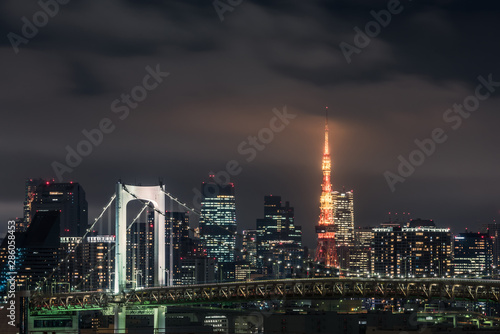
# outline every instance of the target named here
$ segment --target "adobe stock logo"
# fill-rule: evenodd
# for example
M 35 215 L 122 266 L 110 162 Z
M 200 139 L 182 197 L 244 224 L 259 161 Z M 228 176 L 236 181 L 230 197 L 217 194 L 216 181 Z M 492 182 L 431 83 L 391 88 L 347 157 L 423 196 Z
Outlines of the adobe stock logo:
M 213 4 L 215 10 L 218 15 L 221 22 L 224 21 L 224 16 L 226 12 L 230 12 L 229 13 L 233 12 L 236 7 L 240 5 L 243 1 L 244 0 L 214 0 L 212 4 Z
M 53 161 L 51 165 L 56 176 L 59 182 L 63 182 L 63 174 L 70 173 L 83 162 L 83 158 L 88 156 L 92 153 L 94 149 L 102 144 L 106 135 L 112 133 L 116 128 L 116 122 L 110 118 L 104 117 L 99 122 L 97 127 L 90 130 L 84 129 L 81 132 L 84 138 L 78 142 L 74 148 L 68 144 L 65 148 L 66 151 L 65 164 L 58 161 Z M 150 65 L 145 67 L 147 74 L 143 77 L 142 84 L 137 85 L 132 88 L 129 93 L 122 93 L 119 98 L 112 101 L 110 107 L 112 113 L 116 114 L 119 120 L 123 121 L 128 118 L 131 110 L 136 108 L 147 98 L 149 93 L 158 87 L 170 73 L 161 71 L 159 63 L 154 70 Z
M 421 140 L 417 138 L 414 141 L 416 148 L 408 154 L 407 158 L 402 155 L 398 155 L 399 164 L 397 168 L 397 174 L 387 170 L 383 174 L 391 191 L 394 192 L 397 183 L 402 183 L 415 172 L 416 168 L 422 165 L 426 159 L 435 153 L 439 144 L 443 143 L 449 138 L 445 130 L 440 127 L 436 127 L 431 132 L 429 138 L 425 138 Z M 494 81 L 490 73 L 487 78 L 481 76 L 477 77 L 480 84 L 477 85 L 474 93 L 466 97 L 461 104 L 454 103 L 452 108 L 446 110 L 443 114 L 443 121 L 455 131 L 461 127 L 464 119 L 468 119 L 474 111 L 479 110 L 480 102 L 487 100 L 496 90 L 500 86 L 500 82 Z
M 258 153 L 262 151 L 272 143 L 278 133 L 283 131 L 297 115 L 288 112 L 286 105 L 281 111 L 276 108 L 272 110 L 273 115 L 269 121 L 267 126 L 262 128 L 254 135 L 250 135 L 244 140 L 237 145 L 237 151 L 239 155 L 244 157 L 247 164 L 257 159 Z M 205 190 L 212 192 L 210 195 L 215 195 L 218 190 L 218 185 L 223 187 L 231 182 L 231 178 L 240 174 L 243 170 L 243 164 L 238 160 L 233 159 L 226 162 L 225 168 L 215 173 L 210 170 L 210 174 L 214 176 L 214 184 Z M 193 188 L 194 195 L 193 200 L 193 207 L 199 210 L 201 207 L 201 200 L 203 196 L 207 196 L 209 194 L 203 194 L 197 188 Z
M 45 27 L 48 23 L 50 18 L 54 18 L 59 13 L 60 5 L 67 5 L 71 0 L 38 0 L 38 5 L 42 9 L 33 14 L 31 21 L 25 15 L 21 19 L 23 25 L 21 29 L 21 35 L 11 32 L 6 35 L 15 53 L 18 54 L 20 50 L 19 47 L 22 44 L 28 44 L 30 40 L 37 36 L 39 32 L 39 28 Z
M 387 9 L 383 9 L 377 12 L 373 10 L 369 12 L 374 19 L 366 23 L 363 32 L 357 25 L 353 29 L 356 33 L 353 39 L 353 45 L 343 41 L 339 45 L 340 49 L 349 65 L 352 61 L 353 54 L 358 54 L 370 44 L 372 39 L 378 37 L 382 30 L 382 28 L 386 28 L 391 22 L 393 16 L 399 14 L 403 11 L 404 7 L 399 0 L 389 0 L 387 4 Z

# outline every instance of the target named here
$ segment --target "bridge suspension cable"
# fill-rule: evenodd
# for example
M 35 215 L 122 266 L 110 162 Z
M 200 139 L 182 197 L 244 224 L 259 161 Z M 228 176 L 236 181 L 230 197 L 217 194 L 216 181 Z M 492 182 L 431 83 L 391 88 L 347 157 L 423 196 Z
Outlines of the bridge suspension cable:
M 162 189 L 162 192 L 172 200 L 187 210 L 201 217 L 231 234 L 237 236 L 243 237 L 243 234 L 236 231 L 232 231 L 195 209 L 182 202 L 177 198 L 168 192 Z M 140 218 L 140 216 L 144 211 L 148 207 L 164 217 L 166 217 L 166 213 L 162 212 L 152 205 L 150 201 L 144 200 L 139 198 L 133 193 L 127 189 L 126 185 L 123 185 L 123 189 L 135 199 L 141 202 L 144 205 L 138 214 L 131 223 L 127 226 L 127 230 L 131 228 L 134 223 Z M 74 248 L 69 251 L 65 258 L 61 260 L 58 264 L 48 276 L 44 278 L 43 282 L 36 287 L 34 291 L 43 291 L 43 288 L 48 280 L 55 274 L 56 270 L 60 268 L 61 264 L 67 261 L 71 254 L 82 244 L 78 243 Z M 244 255 L 258 259 L 257 254 L 242 250 L 232 246 L 230 243 L 221 241 L 216 239 L 211 236 L 204 235 L 205 238 L 210 239 L 220 245 L 232 251 L 236 251 Z M 86 237 L 88 233 L 90 233 L 94 227 L 114 201 L 117 194 L 113 194 L 110 200 L 103 210 L 94 221 L 94 222 L 86 231 L 82 238 L 82 239 Z M 100 264 L 96 264 L 92 269 L 75 287 L 75 289 L 87 280 L 97 267 Z M 104 257 L 103 260 L 107 258 L 111 252 L 115 249 L 116 245 L 113 245 L 108 251 Z M 200 233 L 192 227 L 188 226 L 188 230 L 194 233 Z M 256 246 L 262 243 L 256 241 Z
M 217 240 L 212 237 L 208 236 L 204 236 L 211 239 L 220 245 L 227 247 L 231 250 L 232 250 L 238 251 L 243 252 L 235 247 L 232 247 L 230 243 L 224 242 Z M 236 235 L 239 233 L 235 232 L 229 230 L 225 227 L 215 222 L 207 217 L 203 215 L 202 214 L 203 217 L 221 228 L 226 230 L 230 233 Z M 185 204 L 180 202 L 177 198 L 171 197 L 171 195 L 162 190 L 162 192 L 166 194 L 172 199 L 185 208 L 189 210 L 192 210 Z M 142 202 L 146 201 L 139 198 L 134 194 L 127 189 L 125 185 L 123 185 L 123 189 L 133 197 L 137 200 Z M 166 214 L 153 207 L 152 209 L 156 212 L 165 217 L 166 217 Z M 188 230 L 194 232 L 192 233 L 196 233 L 198 232 L 194 229 L 188 226 Z M 201 213 L 194 212 L 197 213 L 195 214 L 201 215 Z
M 145 204 L 137 215 L 127 227 L 128 231 L 133 225 L 140 217 L 141 215 L 147 207 L 151 207 L 151 202 L 147 201 L 147 203 Z M 101 263 L 97 263 L 81 281 L 75 286 L 75 290 L 83 283 L 87 281 L 90 276 L 94 271 Z M 103 258 L 102 261 L 106 260 L 111 252 L 116 248 L 116 244 L 113 244 L 113 245 L 108 251 Z
M 74 253 L 78 247 L 83 243 L 79 242 L 74 248 L 70 249 L 68 253 L 65 257 L 65 258 L 58 262 L 57 266 L 53 268 L 52 272 L 47 276 L 45 277 L 43 281 L 38 283 L 36 289 L 35 287 L 35 292 L 38 291 L 43 291 L 43 289 L 47 281 L 53 276 L 57 269 L 59 269 L 62 263 L 66 262 L 72 253 Z M 86 237 L 88 233 L 90 233 L 99 220 L 100 220 L 106 211 L 111 205 L 115 199 L 117 194 L 113 194 L 110 199 L 106 206 L 104 206 L 103 211 L 95 219 L 93 224 L 89 227 L 81 238 L 82 238 L 82 240 Z
M 143 203 L 143 207 L 138 214 L 131 223 L 127 226 L 127 230 L 131 228 L 134 223 L 140 218 L 140 216 L 144 211 L 148 207 L 164 217 L 166 217 L 166 214 L 162 212 L 152 205 L 150 201 L 144 200 L 139 198 L 133 193 L 127 189 L 126 185 L 123 185 L 123 189 L 128 193 L 135 199 Z M 194 209 L 189 207 L 184 203 L 180 202 L 180 200 L 174 197 L 169 193 L 161 191 L 174 201 L 182 206 L 186 209 L 193 212 L 198 215 L 203 217 L 214 224 L 226 230 L 232 234 L 238 234 L 230 231 L 225 227 L 218 224 L 212 220 L 208 217 L 198 212 Z M 257 255 L 243 251 L 235 247 L 228 243 L 217 240 L 209 236 L 204 236 L 220 245 L 226 247 L 230 250 L 238 251 L 244 254 L 257 258 Z M 91 270 L 75 287 L 77 290 L 82 284 L 82 283 L 86 282 L 91 275 L 94 271 L 100 264 L 96 264 Z M 111 247 L 103 258 L 103 260 L 107 258 L 116 247 L 116 244 Z M 196 232 L 194 229 L 188 226 L 188 230 L 194 233 Z

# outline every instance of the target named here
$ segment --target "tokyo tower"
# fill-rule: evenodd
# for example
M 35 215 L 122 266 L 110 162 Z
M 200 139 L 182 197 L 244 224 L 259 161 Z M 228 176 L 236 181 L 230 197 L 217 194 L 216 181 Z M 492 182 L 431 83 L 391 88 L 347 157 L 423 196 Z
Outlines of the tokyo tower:
M 328 108 L 326 108 L 325 115 L 325 139 L 322 166 L 323 175 L 322 192 L 320 199 L 320 211 L 319 222 L 316 227 L 316 231 L 318 238 L 318 242 L 315 257 L 315 261 L 319 262 L 328 267 L 338 267 L 338 263 L 335 239 L 335 228 L 332 189 L 330 177 L 331 173 L 331 162 L 329 149 L 328 132 Z

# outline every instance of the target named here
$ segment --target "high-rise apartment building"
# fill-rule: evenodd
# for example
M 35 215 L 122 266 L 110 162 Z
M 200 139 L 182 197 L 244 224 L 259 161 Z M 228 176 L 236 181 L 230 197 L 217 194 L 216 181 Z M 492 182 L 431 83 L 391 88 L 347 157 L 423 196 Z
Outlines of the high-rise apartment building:
M 408 226 L 392 224 L 374 228 L 372 261 L 373 265 L 373 274 L 394 277 L 438 277 L 449 276 L 453 274 L 452 259 L 451 232 L 449 228 L 437 228 L 432 221 L 417 220 L 406 225 Z
M 113 287 L 112 277 L 114 272 L 114 253 L 112 249 L 115 244 L 115 235 L 96 235 L 94 236 L 87 236 L 82 245 L 82 252 L 83 256 L 81 260 L 83 264 L 82 272 L 83 274 L 83 278 L 78 288 L 83 291 L 103 291 L 112 287 Z

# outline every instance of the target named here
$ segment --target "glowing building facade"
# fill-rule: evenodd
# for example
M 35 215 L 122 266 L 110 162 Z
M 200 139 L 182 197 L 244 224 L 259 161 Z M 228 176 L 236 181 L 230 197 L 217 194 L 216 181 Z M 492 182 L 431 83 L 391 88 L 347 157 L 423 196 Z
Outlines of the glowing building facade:
M 334 217 L 336 229 L 335 240 L 337 246 L 346 246 L 350 247 L 354 246 L 354 219 L 353 196 L 353 191 L 347 191 L 343 190 L 342 192 L 335 191 L 333 192 L 334 210 Z
M 405 225 L 407 226 L 393 224 L 374 228 L 372 261 L 373 274 L 377 275 L 395 277 L 438 277 L 449 276 L 453 275 L 451 237 L 451 233 L 449 228 L 438 228 L 430 221 L 418 220 Z
M 234 186 L 232 183 L 225 185 L 220 185 L 215 182 L 212 175 L 209 182 L 202 184 L 202 191 L 201 214 L 199 223 L 201 240 L 208 257 L 216 259 L 220 263 L 233 263 L 235 259 L 236 233 L 236 221 L 235 198 Z

